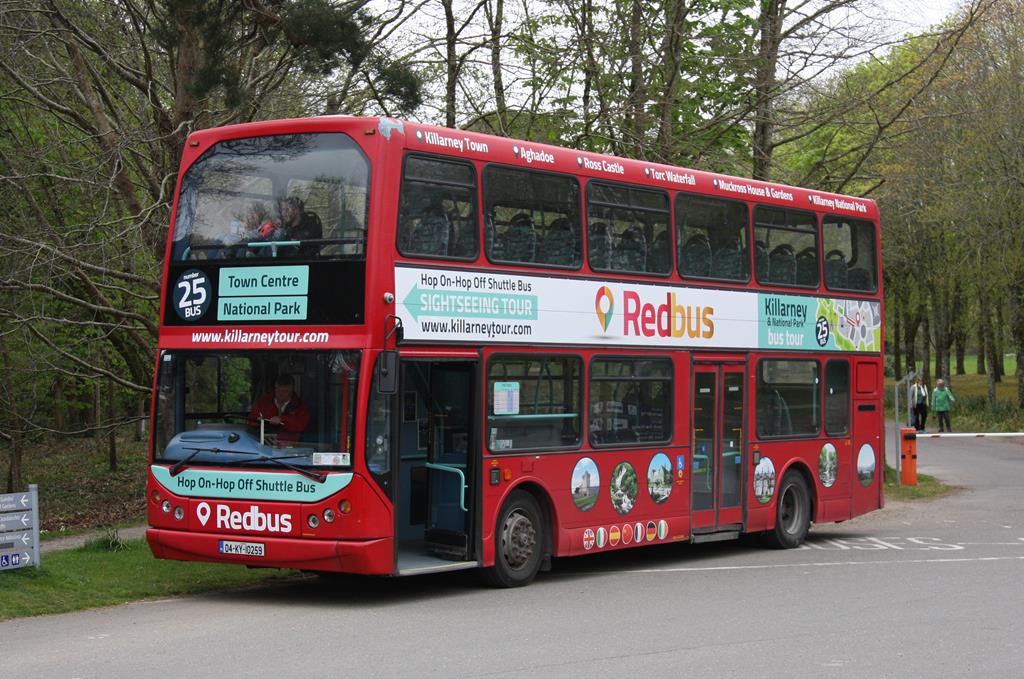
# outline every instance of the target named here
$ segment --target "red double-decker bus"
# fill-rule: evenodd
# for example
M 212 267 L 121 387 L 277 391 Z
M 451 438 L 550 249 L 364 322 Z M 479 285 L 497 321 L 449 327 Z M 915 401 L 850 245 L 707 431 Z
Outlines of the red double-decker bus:
M 149 543 L 156 557 L 391 576 L 478 567 L 498 586 L 525 585 L 557 558 L 678 541 L 703 542 L 760 532 L 775 547 L 800 546 L 813 522 L 842 521 L 882 506 L 882 300 L 877 207 L 867 200 L 389 119 L 330 116 L 240 125 L 192 133 L 182 159 L 165 265 L 148 492 Z

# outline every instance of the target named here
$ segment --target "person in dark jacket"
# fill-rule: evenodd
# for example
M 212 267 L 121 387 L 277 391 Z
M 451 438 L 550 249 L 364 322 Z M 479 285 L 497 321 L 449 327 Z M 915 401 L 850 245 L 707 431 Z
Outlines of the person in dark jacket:
M 927 418 L 929 402 L 929 391 L 923 376 L 919 376 L 917 382 L 911 387 L 911 403 L 914 415 L 914 426 L 917 431 L 924 431 Z

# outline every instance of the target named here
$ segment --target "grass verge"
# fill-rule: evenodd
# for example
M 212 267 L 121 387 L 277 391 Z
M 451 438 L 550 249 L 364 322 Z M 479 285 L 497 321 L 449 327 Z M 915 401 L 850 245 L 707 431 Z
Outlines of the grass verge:
M 918 483 L 914 486 L 897 485 L 897 471 L 886 464 L 885 473 L 885 496 L 887 500 L 901 500 L 906 501 L 910 500 L 933 499 L 944 496 L 956 491 L 959 487 L 943 483 L 929 475 L 918 473 L 917 478 Z
M 293 571 L 270 569 L 250 569 L 236 565 L 155 560 L 144 540 L 122 541 L 112 532 L 79 549 L 45 553 L 40 572 L 31 567 L 18 570 L 0 572 L 0 620 L 28 616 L 68 612 L 144 599 L 189 594 L 243 586 L 292 575 Z

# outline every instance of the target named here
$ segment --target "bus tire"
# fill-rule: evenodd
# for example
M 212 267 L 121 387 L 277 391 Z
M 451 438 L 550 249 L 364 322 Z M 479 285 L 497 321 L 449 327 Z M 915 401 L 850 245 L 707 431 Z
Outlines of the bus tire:
M 780 549 L 791 549 L 800 546 L 804 541 L 810 529 L 811 513 L 810 491 L 806 481 L 800 473 L 790 472 L 784 478 L 778 492 L 776 519 L 774 529 L 765 535 L 769 546 Z
M 534 579 L 543 561 L 545 540 L 545 530 L 542 511 L 535 498 L 528 492 L 517 490 L 512 492 L 503 505 L 496 525 L 495 538 L 495 564 L 481 571 L 485 582 L 494 587 L 509 588 L 527 585 Z

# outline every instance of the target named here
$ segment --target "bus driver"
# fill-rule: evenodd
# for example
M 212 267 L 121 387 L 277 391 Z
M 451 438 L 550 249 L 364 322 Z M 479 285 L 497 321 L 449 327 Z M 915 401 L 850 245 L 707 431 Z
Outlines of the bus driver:
M 273 390 L 265 394 L 256 401 L 250 413 L 250 425 L 259 427 L 261 419 L 270 425 L 269 432 L 276 436 L 277 446 L 295 445 L 310 422 L 310 412 L 308 406 L 294 390 L 294 378 L 287 374 L 281 374 L 275 379 Z

